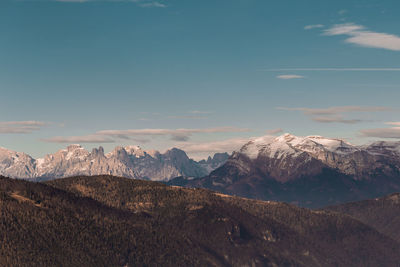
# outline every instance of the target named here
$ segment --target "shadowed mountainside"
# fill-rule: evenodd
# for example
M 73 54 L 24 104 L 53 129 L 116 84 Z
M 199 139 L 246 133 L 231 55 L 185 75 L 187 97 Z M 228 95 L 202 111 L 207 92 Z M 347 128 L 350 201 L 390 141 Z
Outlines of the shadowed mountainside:
M 356 219 L 366 224 L 371 226 L 390 237 L 400 242 L 400 193 L 395 193 L 384 197 L 362 201 L 343 204 L 336 206 L 331 206 L 324 209 L 347 214 Z

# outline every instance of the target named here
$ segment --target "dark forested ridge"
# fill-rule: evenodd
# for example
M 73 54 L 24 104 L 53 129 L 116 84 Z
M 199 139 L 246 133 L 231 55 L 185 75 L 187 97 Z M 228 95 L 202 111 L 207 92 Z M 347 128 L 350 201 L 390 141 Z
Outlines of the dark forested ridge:
M 399 243 L 372 228 L 346 215 L 328 211 L 312 211 L 283 203 L 258 201 L 223 195 L 207 190 L 172 187 L 159 183 L 106 176 L 62 178 L 46 183 L 34 183 L 0 177 L 0 266 L 281 266 L 397 266 L 400 261 L 400 247 Z
M 342 205 L 327 207 L 326 209 L 347 214 L 370 226 L 400 242 L 400 193 L 395 193 L 384 197 L 362 201 L 343 204 Z

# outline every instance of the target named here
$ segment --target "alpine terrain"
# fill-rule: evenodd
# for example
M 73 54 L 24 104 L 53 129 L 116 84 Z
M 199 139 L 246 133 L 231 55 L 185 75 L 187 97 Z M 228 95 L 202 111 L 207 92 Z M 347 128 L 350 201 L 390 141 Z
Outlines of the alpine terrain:
M 298 137 L 288 133 L 278 137 L 267 136 L 251 140 L 238 151 L 233 153 L 225 164 L 211 172 L 208 176 L 196 179 L 177 178 L 169 182 L 169 184 L 212 189 L 223 193 L 258 199 L 285 201 L 308 207 L 320 207 L 345 202 L 377 197 L 400 190 L 400 142 L 376 142 L 368 145 L 358 146 L 353 145 L 343 140 L 316 136 Z
M 43 158 L 35 159 L 25 153 L 15 152 L 4 148 L 0 148 L 0 175 L 16 178 L 21 178 L 38 180 L 42 180 L 73 176 L 76 175 L 90 175 L 107 174 L 121 176 L 130 178 L 145 179 L 163 181 L 179 176 L 192 177 L 201 177 L 209 174 L 209 172 L 223 164 L 228 159 L 228 154 L 224 153 L 216 154 L 212 159 L 211 157 L 206 161 L 197 162 L 189 158 L 185 152 L 176 148 L 171 149 L 163 153 L 153 150 L 144 150 L 137 146 L 117 147 L 109 153 L 105 154 L 102 147 L 96 148 L 89 152 L 79 145 L 71 145 L 66 148 L 55 153 L 47 155 Z

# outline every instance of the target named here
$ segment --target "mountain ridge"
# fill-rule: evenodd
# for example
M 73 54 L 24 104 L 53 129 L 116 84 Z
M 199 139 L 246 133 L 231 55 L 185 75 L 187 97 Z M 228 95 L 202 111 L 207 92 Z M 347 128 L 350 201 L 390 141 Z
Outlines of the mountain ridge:
M 184 151 L 176 148 L 169 149 L 164 154 L 154 150 L 144 150 L 137 146 L 116 147 L 110 152 L 105 154 L 103 147 L 93 148 L 91 153 L 78 144 L 73 144 L 52 154 L 49 154 L 42 158 L 35 159 L 27 154 L 10 150 L 4 148 L 0 148 L 0 174 L 16 178 L 32 179 L 41 180 L 66 177 L 78 175 L 89 175 L 110 174 L 130 178 L 156 180 L 168 180 L 177 176 L 194 177 L 199 177 L 204 176 L 225 162 L 228 156 L 225 152 L 222 157 L 217 155 L 207 161 L 197 162 L 189 158 Z

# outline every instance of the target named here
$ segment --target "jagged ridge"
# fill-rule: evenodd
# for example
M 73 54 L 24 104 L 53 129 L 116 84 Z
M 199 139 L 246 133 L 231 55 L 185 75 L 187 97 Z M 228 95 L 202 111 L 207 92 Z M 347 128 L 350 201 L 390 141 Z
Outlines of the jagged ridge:
M 161 181 L 180 176 L 191 177 L 201 177 L 207 175 L 212 170 L 224 163 L 228 157 L 215 156 L 209 161 L 199 163 L 189 158 L 183 150 L 173 148 L 163 153 L 154 150 L 148 151 L 142 149 L 138 146 L 116 147 L 112 152 L 105 154 L 102 147 L 96 148 L 89 152 L 79 145 L 71 145 L 66 148 L 55 153 L 47 155 L 43 158 L 35 159 L 24 153 L 11 151 L 4 148 L 0 148 L 0 174 L 16 178 L 30 178 L 51 179 L 79 175 L 88 175 L 109 174 L 131 178 L 157 180 Z

